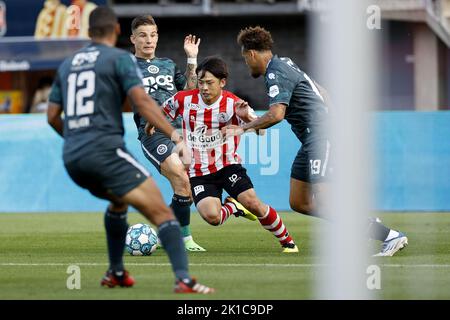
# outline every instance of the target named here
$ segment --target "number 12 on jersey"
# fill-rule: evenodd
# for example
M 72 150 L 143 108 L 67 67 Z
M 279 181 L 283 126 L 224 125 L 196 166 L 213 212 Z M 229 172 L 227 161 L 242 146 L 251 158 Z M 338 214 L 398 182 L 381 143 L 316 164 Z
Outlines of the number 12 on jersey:
M 78 74 L 76 73 L 71 73 L 68 77 L 67 107 L 66 114 L 68 116 L 79 116 L 88 115 L 94 113 L 94 105 L 93 96 L 95 92 L 95 72 L 91 70 L 87 71 L 84 71 Z

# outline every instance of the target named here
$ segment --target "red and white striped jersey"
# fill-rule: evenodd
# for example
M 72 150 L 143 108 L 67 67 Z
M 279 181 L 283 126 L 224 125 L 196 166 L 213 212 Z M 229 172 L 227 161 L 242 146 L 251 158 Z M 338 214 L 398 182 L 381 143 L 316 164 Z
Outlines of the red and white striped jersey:
M 180 91 L 163 103 L 163 111 L 173 119 L 181 115 L 182 121 L 183 137 L 191 151 L 191 164 L 189 170 L 189 176 L 192 177 L 202 176 L 214 173 L 229 165 L 240 163 L 241 160 L 236 151 L 240 140 L 240 136 L 228 137 L 225 141 L 220 129 L 229 124 L 239 125 L 243 122 L 235 113 L 235 101 L 242 100 L 230 92 L 223 90 L 221 95 L 217 101 L 211 105 L 206 105 L 202 99 L 198 89 L 192 90 Z

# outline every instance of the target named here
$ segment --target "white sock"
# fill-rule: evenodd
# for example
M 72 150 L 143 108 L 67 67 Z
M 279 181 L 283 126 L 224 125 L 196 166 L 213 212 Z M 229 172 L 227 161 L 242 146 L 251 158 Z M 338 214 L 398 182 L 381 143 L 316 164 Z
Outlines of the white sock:
M 390 241 L 390 240 L 399 236 L 399 232 L 396 231 L 391 229 L 386 239 L 384 240 L 386 241 Z
M 183 237 L 184 242 L 185 242 L 189 241 L 193 239 L 191 235 L 189 236 Z

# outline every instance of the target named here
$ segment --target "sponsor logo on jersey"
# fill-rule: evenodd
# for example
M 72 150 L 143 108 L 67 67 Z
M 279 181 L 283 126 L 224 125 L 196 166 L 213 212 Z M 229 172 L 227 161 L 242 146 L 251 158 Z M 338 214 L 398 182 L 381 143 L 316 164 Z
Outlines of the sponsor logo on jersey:
M 200 108 L 198 104 L 190 103 L 186 106 L 190 109 L 195 110 L 199 110 Z
M 166 153 L 168 149 L 166 145 L 162 144 L 158 145 L 157 149 L 157 153 L 160 155 L 162 155 Z
M 87 64 L 91 65 L 91 64 L 95 63 L 100 53 L 99 51 L 93 51 L 91 52 L 83 52 L 77 53 L 74 57 L 72 61 L 72 66 L 79 66 Z
M 272 80 L 275 79 L 275 74 L 273 73 L 269 73 L 268 76 L 268 78 Z
M 195 127 L 194 132 L 195 133 L 199 135 L 203 135 L 206 134 L 207 130 L 207 126 L 205 125 L 199 125 Z
M 220 123 L 224 123 L 228 122 L 229 118 L 228 114 L 225 112 L 220 112 L 218 116 L 218 120 Z
M 146 88 L 148 94 L 156 91 L 160 88 L 163 88 L 169 91 L 171 91 L 175 89 L 175 87 L 173 81 L 173 77 L 169 75 L 159 75 L 156 77 L 151 76 L 142 79 L 144 87 Z
M 0 1 L 0 37 L 5 35 L 7 30 L 6 11 L 6 3 L 5 5 L 4 1 Z
M 223 144 L 223 136 L 220 130 L 216 129 L 212 130 L 213 129 L 208 129 L 207 125 L 200 125 L 195 127 L 194 131 L 188 133 L 186 138 L 189 145 L 193 148 L 203 150 L 213 149 Z
M 196 197 L 199 193 L 200 193 L 205 191 L 204 186 L 205 185 L 199 185 L 194 187 L 194 193 Z
M 148 71 L 153 74 L 155 74 L 159 73 L 159 68 L 157 66 L 151 65 L 148 67 Z
M 272 85 L 269 89 L 269 95 L 272 99 L 273 98 L 279 94 L 279 89 L 277 85 Z
M 240 180 L 241 180 L 241 176 L 240 178 L 237 174 L 234 174 L 230 176 L 229 179 L 231 183 L 232 181 L 232 186 L 233 188 L 235 184 Z

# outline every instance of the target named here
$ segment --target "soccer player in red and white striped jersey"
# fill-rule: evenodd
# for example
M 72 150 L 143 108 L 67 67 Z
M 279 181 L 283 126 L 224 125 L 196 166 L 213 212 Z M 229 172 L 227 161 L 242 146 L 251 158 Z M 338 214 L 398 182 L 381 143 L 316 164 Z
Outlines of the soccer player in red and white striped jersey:
M 254 120 L 256 116 L 248 104 L 230 92 L 223 90 L 228 76 L 227 66 L 223 60 L 217 57 L 208 57 L 198 65 L 196 71 L 198 78 L 198 89 L 179 92 L 163 104 L 163 110 L 173 119 L 181 115 L 183 126 L 183 136 L 191 152 L 191 158 L 189 173 L 193 198 L 196 206 L 203 219 L 213 226 L 221 225 L 228 219 L 230 215 L 243 216 L 251 220 L 258 218 L 260 224 L 274 235 L 283 247 L 283 252 L 298 252 L 298 249 L 278 213 L 271 207 L 261 201 L 257 196 L 252 183 L 246 172 L 236 151 L 239 144 L 240 138 L 236 136 L 225 139 L 221 132 L 221 128 L 232 124 L 236 125 Z M 222 190 L 228 191 L 229 196 L 222 205 Z

